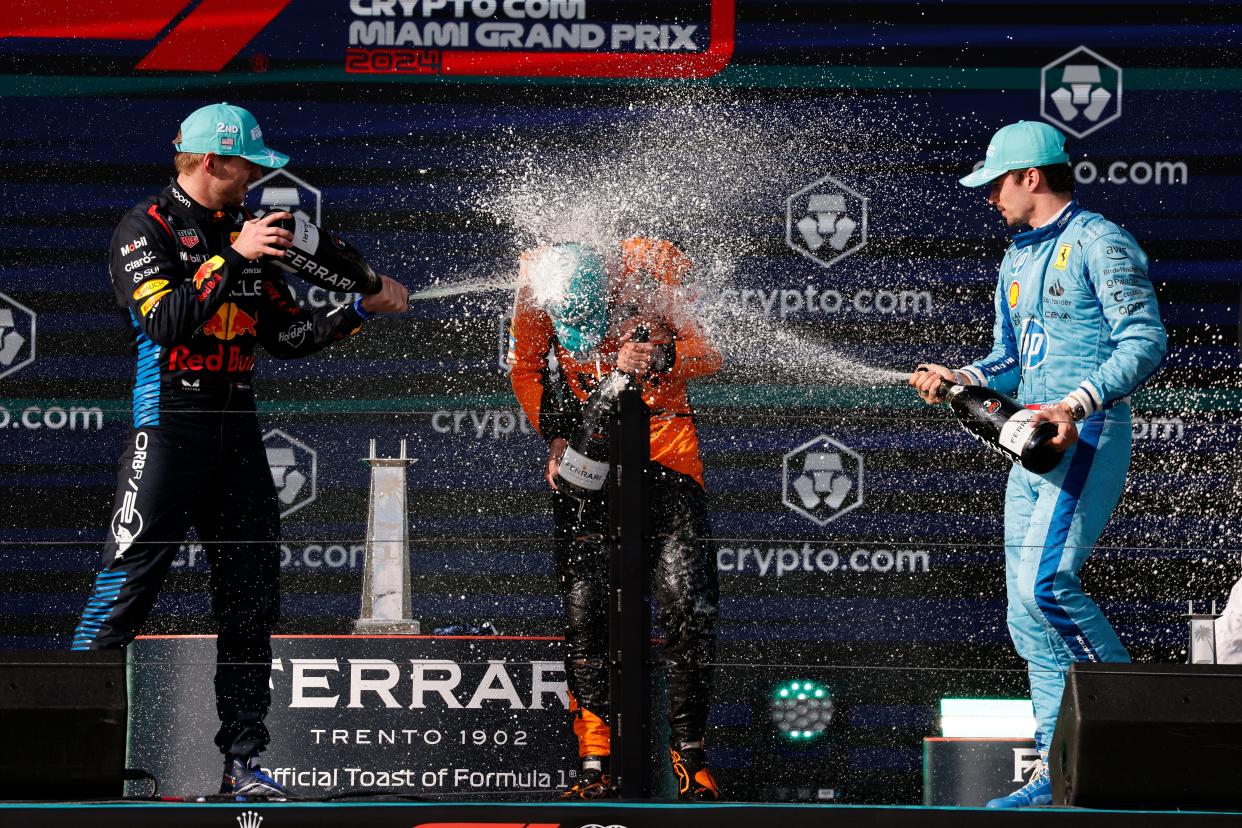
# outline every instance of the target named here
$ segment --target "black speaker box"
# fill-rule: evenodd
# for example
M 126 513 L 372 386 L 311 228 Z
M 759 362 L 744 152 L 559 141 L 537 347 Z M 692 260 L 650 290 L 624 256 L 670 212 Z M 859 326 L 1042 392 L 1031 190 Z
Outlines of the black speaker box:
M 1070 670 L 1049 756 L 1054 804 L 1102 808 L 1232 808 L 1242 805 L 1242 666 L 1206 665 L 1100 664 L 1077 663 Z
M 122 797 L 126 742 L 127 701 L 124 651 L 74 652 L 14 651 L 0 653 L 0 730 L 6 742 L 0 756 L 0 800 L 51 799 L 114 799 Z

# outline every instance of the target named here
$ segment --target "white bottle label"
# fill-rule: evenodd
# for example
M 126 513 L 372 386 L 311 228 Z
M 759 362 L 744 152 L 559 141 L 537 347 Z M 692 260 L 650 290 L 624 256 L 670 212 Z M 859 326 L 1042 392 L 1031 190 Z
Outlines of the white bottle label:
M 304 255 L 294 257 L 298 263 L 302 263 L 316 267 L 311 259 L 317 252 L 319 243 L 319 230 L 315 225 L 298 215 L 294 215 L 293 242 L 293 249 Z M 292 251 L 287 251 L 285 258 L 276 258 L 272 260 L 277 266 L 290 273 L 299 273 L 298 269 L 290 258 Z
M 590 491 L 599 491 L 603 486 L 609 471 L 609 464 L 594 461 L 577 452 L 571 448 L 567 448 L 560 464 L 559 471 L 560 476 L 568 482 Z
M 319 244 L 319 230 L 314 224 L 308 221 L 301 216 L 294 215 L 295 227 L 293 231 L 293 243 L 295 247 L 308 254 L 313 255 L 317 252 Z
M 1031 420 L 1035 413 L 1033 409 L 1024 409 L 1011 416 L 1001 428 L 998 442 L 1001 448 L 1016 458 L 1021 456 L 1021 452 L 1036 429 L 1037 424 L 1033 424 Z

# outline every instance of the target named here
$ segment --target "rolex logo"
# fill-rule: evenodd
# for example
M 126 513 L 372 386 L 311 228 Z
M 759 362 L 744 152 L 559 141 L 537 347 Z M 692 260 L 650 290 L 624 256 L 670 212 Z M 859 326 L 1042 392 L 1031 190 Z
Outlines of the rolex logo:
M 239 828 L 259 828 L 263 820 L 263 816 L 254 811 L 244 811 L 242 814 L 236 817 Z

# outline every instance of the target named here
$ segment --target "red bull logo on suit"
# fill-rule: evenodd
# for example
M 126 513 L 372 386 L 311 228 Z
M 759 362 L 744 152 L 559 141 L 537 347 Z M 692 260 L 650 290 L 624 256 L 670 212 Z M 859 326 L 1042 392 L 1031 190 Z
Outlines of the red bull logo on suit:
M 257 336 L 257 315 L 253 316 L 232 303 L 224 303 L 217 311 L 215 315 L 202 326 L 201 333 L 205 336 L 213 336 L 218 339 L 227 341 L 239 336 Z

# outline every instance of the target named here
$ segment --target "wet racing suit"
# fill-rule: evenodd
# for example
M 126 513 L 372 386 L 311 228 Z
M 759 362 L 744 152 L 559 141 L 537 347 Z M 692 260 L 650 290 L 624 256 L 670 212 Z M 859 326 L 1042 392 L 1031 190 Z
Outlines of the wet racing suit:
M 686 393 L 686 381 L 718 372 L 722 357 L 688 318 L 663 319 L 674 332 L 674 341 L 663 362 L 643 380 L 643 398 L 651 410 L 651 473 L 648 478 L 655 595 L 666 640 L 662 655 L 668 672 L 669 720 L 672 742 L 690 743 L 703 741 L 711 693 L 718 597 L 717 567 L 708 540 L 710 533 L 697 432 Z M 610 756 L 608 718 L 609 688 L 607 663 L 608 617 L 607 489 L 579 510 L 576 498 L 553 492 L 554 542 L 559 589 L 566 613 L 566 675 L 580 756 Z M 509 360 L 514 391 L 528 419 L 546 441 L 570 437 L 580 414 L 580 404 L 612 369 L 620 346 L 614 328 L 591 357 L 575 357 L 556 340 L 552 319 L 532 301 L 527 274 L 536 251 L 524 255 L 511 331 Z M 669 242 L 638 238 L 623 242 L 620 281 L 641 289 L 656 283 L 672 284 L 688 270 L 691 262 Z M 554 349 L 560 372 L 555 377 L 547 365 L 548 349 Z
M 74 651 L 127 646 L 140 629 L 191 525 L 196 529 L 209 560 L 212 609 L 218 625 L 216 691 L 220 729 L 215 740 L 224 754 L 245 757 L 263 749 L 269 739 L 263 720 L 269 705 L 270 631 L 278 617 L 279 513 L 273 472 L 260 437 L 251 382 L 256 342 L 278 358 L 302 357 L 357 332 L 363 315 L 351 306 L 309 314 L 298 308 L 277 266 L 246 260 L 231 247 L 248 216 L 243 208 L 215 212 L 195 203 L 175 183 L 131 209 L 122 219 L 111 240 L 109 268 L 117 301 L 131 325 L 137 354 L 131 434 L 122 457 L 101 572 L 73 637 Z
M 1014 464 L 1008 479 L 1005 513 L 1007 623 L 1017 651 L 1026 660 L 1037 723 L 1036 742 L 1046 752 L 1061 703 L 1065 674 L 1073 661 L 1129 662 L 1129 656 L 1106 618 L 1082 589 L 1078 574 L 1119 500 L 1130 460 L 1132 432 L 1129 396 L 1163 363 L 1167 338 L 1147 272 L 1148 258 L 1132 236 L 1119 226 L 1071 202 L 1053 223 L 1018 234 L 1002 260 L 995 298 L 994 348 L 988 356 L 961 369 L 975 381 L 1016 397 L 1030 408 L 1068 399 L 1079 404 L 1086 417 L 1078 423 L 1079 439 L 1053 471 L 1038 476 Z

